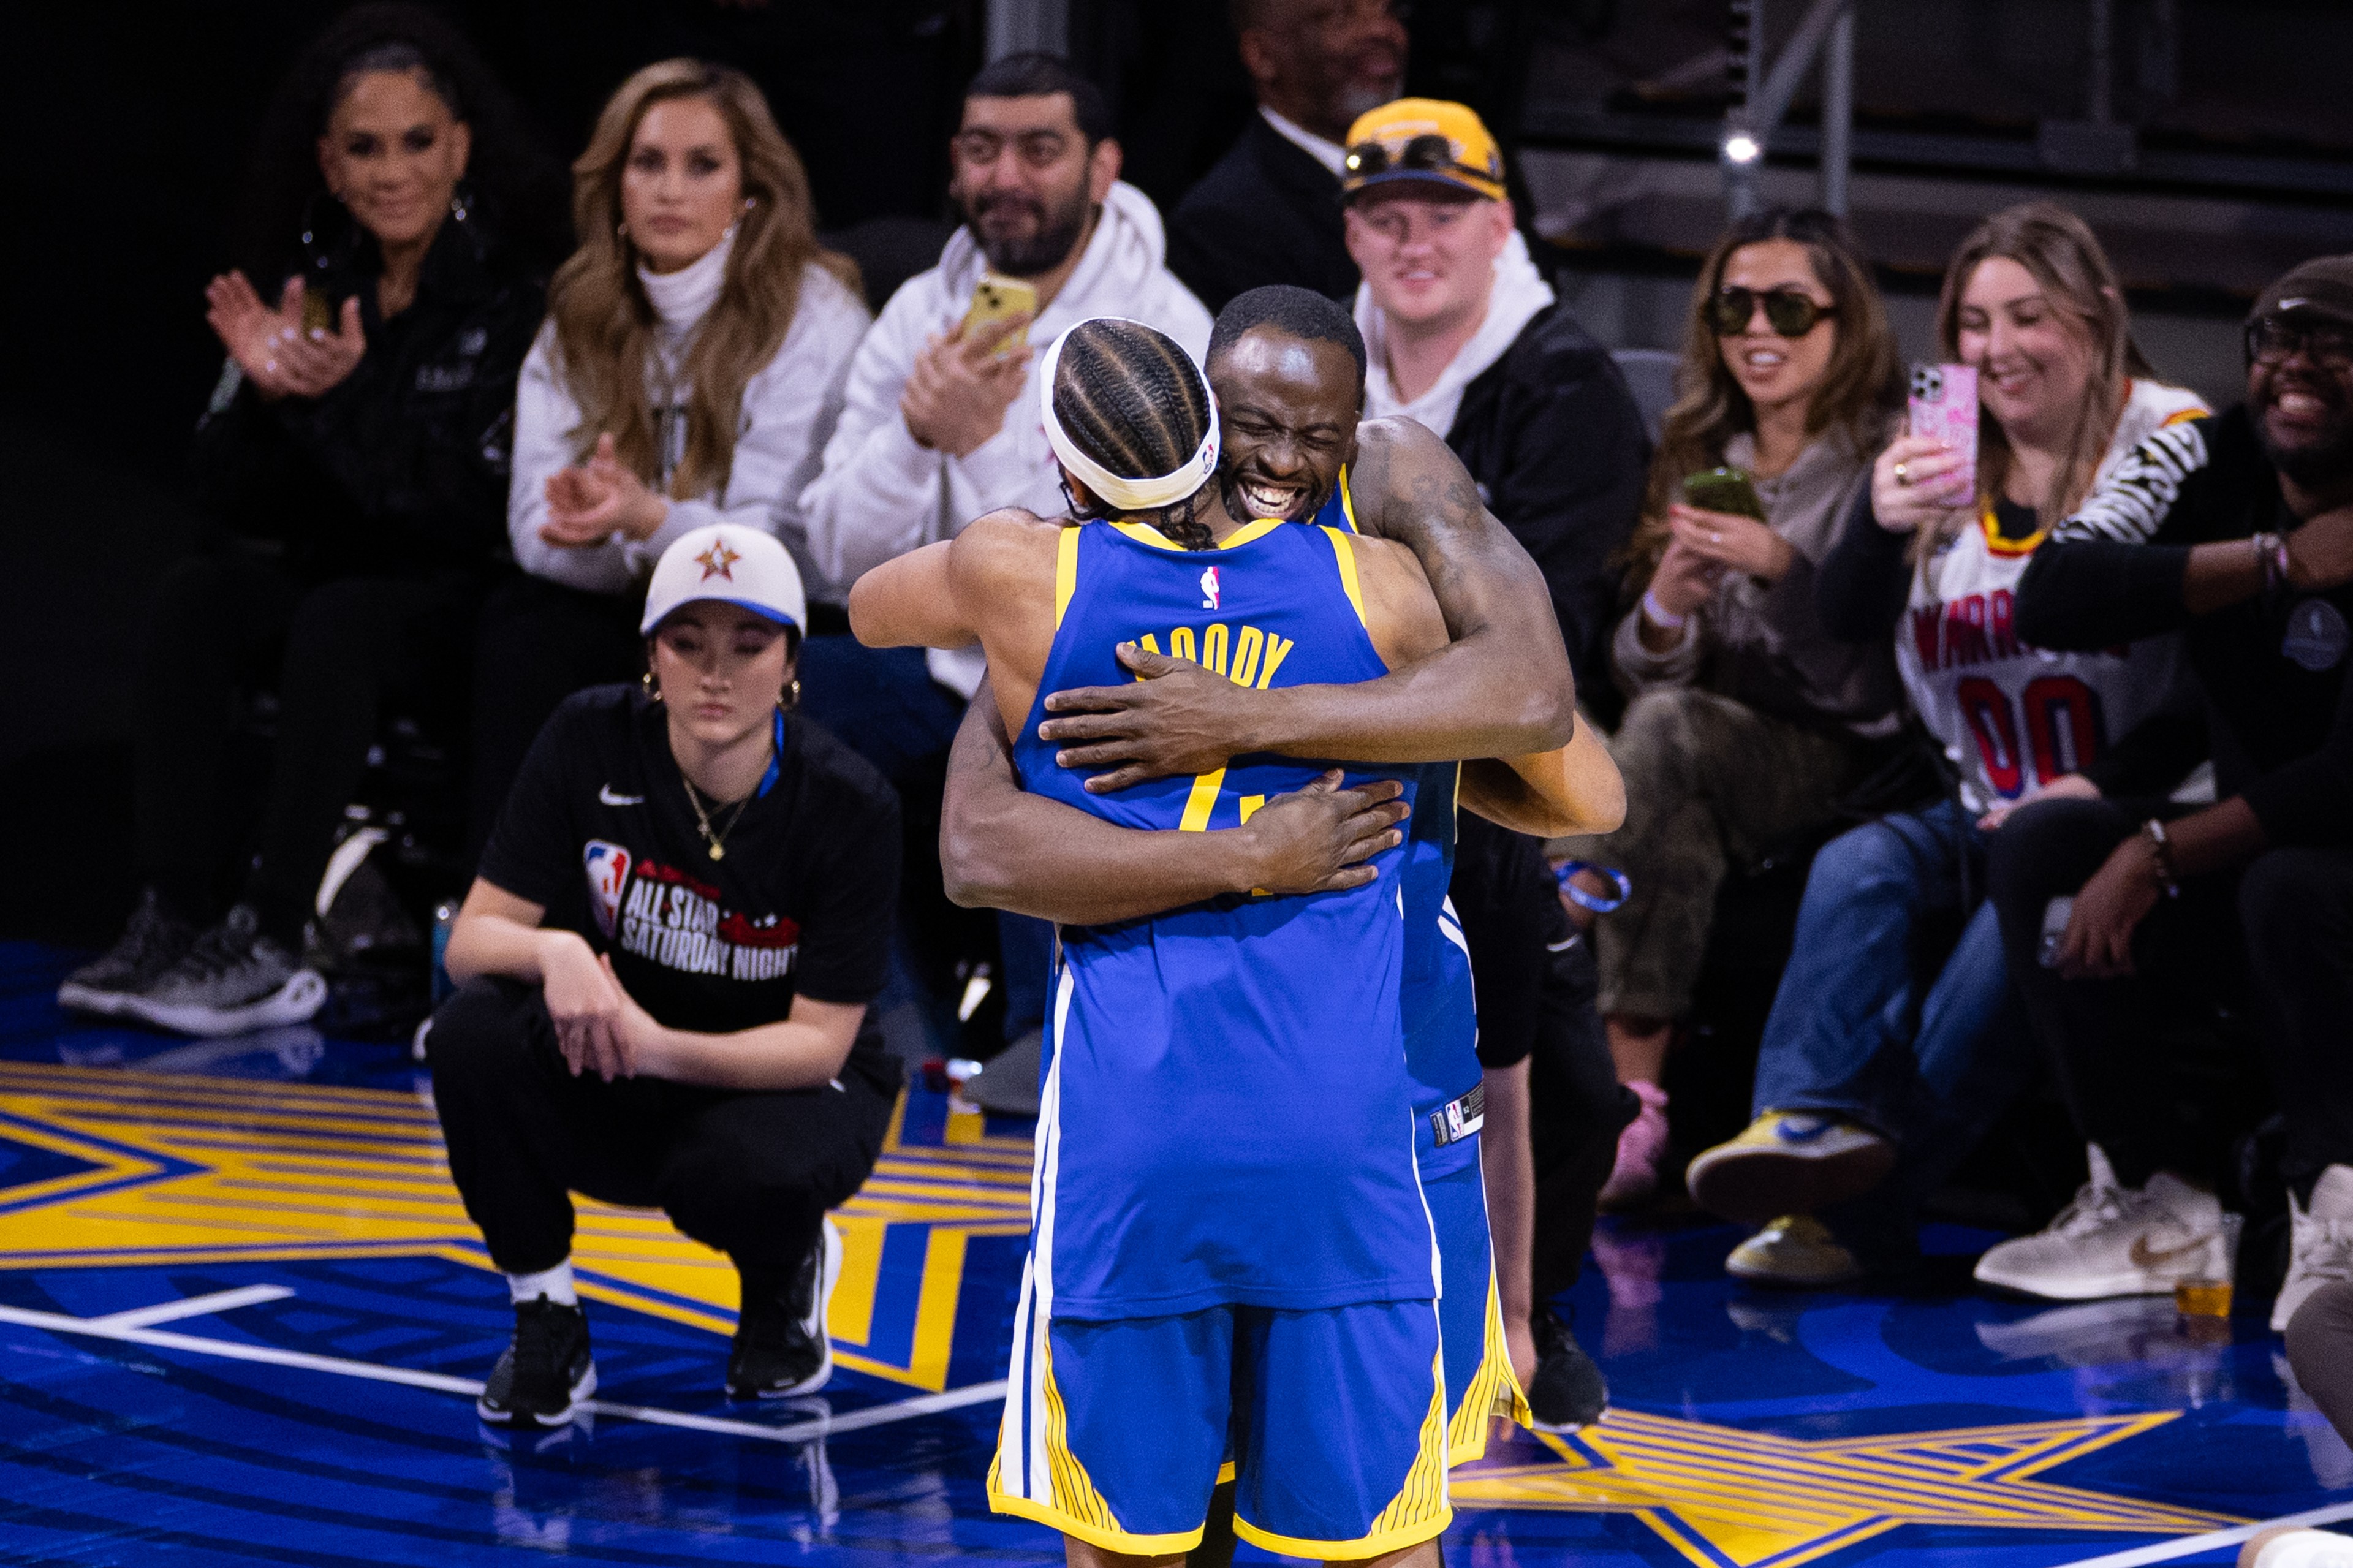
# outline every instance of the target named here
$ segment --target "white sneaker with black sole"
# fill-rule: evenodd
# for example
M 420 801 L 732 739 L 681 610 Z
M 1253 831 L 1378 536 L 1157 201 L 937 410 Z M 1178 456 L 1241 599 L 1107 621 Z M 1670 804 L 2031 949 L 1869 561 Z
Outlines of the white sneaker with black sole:
M 198 938 L 196 927 L 171 913 L 154 889 L 144 889 L 120 940 L 102 955 L 69 973 L 58 989 L 58 999 L 61 1007 L 107 1016 L 123 1016 L 132 997 L 147 989 L 185 957 Z
M 2330 1282 L 2353 1279 L 2353 1167 L 2335 1163 L 2325 1170 L 2316 1184 L 2309 1204 L 2298 1204 L 2291 1192 L 2291 1255 L 2287 1273 L 2274 1302 L 2269 1324 L 2274 1332 L 2284 1333 L 2294 1314 L 2314 1292 Z
M 2071 1205 L 2040 1233 L 2001 1243 L 1982 1255 L 1974 1272 L 1981 1283 L 2047 1299 L 2074 1300 L 2170 1293 L 2181 1281 L 2232 1278 L 2231 1230 L 2218 1199 L 2163 1172 L 2137 1189 L 2119 1184 L 2105 1154 L 2094 1144 L 2089 1151 L 2090 1178 Z
M 259 931 L 258 914 L 249 905 L 234 907 L 222 923 L 198 936 L 180 960 L 142 990 L 126 996 L 120 1013 L 159 1028 L 198 1037 L 223 1037 L 310 1021 L 329 997 L 326 981 L 315 971 L 305 967 L 280 943 Z

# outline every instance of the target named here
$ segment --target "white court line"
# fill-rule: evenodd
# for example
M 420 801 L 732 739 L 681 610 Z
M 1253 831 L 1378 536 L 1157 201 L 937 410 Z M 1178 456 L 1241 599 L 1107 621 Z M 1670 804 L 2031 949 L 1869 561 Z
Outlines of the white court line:
M 2239 1544 L 2272 1529 L 2315 1527 L 2353 1518 L 2353 1502 L 2347 1502 L 2224 1530 L 2064 1563 L 2061 1568 L 2138 1568 L 2142 1565 L 2166 1562 L 2203 1552 Z
M 84 1336 L 247 1362 L 316 1371 L 473 1397 L 482 1393 L 482 1382 L 440 1373 L 130 1326 L 106 1319 L 85 1319 L 0 1306 L 0 1323 L 13 1323 L 61 1334 Z M 790 1443 L 807 1442 L 834 1434 L 880 1426 L 1001 1398 L 1007 1387 L 1002 1379 L 871 1408 L 778 1426 L 599 1400 L 585 1402 L 582 1408 L 603 1415 L 692 1430 Z
M 145 1328 L 163 1322 L 220 1312 L 291 1297 L 295 1292 L 282 1286 L 256 1285 L 101 1316 L 86 1321 L 113 1328 Z

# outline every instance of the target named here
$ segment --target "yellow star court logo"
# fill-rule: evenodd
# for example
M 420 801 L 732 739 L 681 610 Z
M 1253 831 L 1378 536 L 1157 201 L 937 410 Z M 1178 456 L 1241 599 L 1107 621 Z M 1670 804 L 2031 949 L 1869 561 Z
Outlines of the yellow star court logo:
M 1699 1568 L 1795 1568 L 1906 1524 L 2177 1535 L 2230 1528 L 2244 1520 L 2039 1480 L 2047 1470 L 2177 1419 L 2178 1412 L 2052 1420 L 1981 1427 L 1826 1439 L 1801 1439 L 1666 1416 L 1613 1410 L 1601 1423 L 1567 1437 L 1541 1436 L 1560 1462 L 1492 1466 L 1456 1473 L 1450 1490 L 1457 1507 L 1632 1513 Z

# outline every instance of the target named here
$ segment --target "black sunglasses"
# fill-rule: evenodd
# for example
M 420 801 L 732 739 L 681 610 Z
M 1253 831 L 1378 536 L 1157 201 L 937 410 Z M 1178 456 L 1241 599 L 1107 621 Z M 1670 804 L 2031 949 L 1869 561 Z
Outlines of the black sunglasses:
M 1744 333 L 1760 304 L 1773 333 L 1789 340 L 1806 336 L 1820 320 L 1837 315 L 1835 305 L 1822 305 L 1797 289 L 1777 289 L 1760 292 L 1738 286 L 1725 286 L 1714 296 L 1709 304 L 1709 320 L 1715 332 L 1721 337 Z
M 1345 163 L 1349 177 L 1366 178 L 1397 170 L 1428 173 L 1454 173 L 1493 183 L 1500 177 L 1490 170 L 1456 162 L 1451 140 L 1441 134 L 1425 133 L 1408 140 L 1394 156 L 1377 141 L 1363 142 L 1346 151 Z
M 2250 361 L 2274 365 L 2299 353 L 2320 367 L 2339 374 L 2353 367 L 2353 334 L 2337 325 L 2320 325 L 2269 314 L 2249 323 L 2246 331 L 2246 348 Z

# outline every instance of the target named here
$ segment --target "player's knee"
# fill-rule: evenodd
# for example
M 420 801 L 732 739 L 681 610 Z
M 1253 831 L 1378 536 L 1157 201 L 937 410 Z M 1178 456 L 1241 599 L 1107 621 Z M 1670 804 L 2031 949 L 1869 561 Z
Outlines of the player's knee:
M 484 975 L 467 980 L 435 1010 L 425 1036 L 426 1056 L 438 1091 L 445 1091 L 485 1077 L 528 1047 L 528 1011 L 536 998 L 535 988 L 502 976 Z

